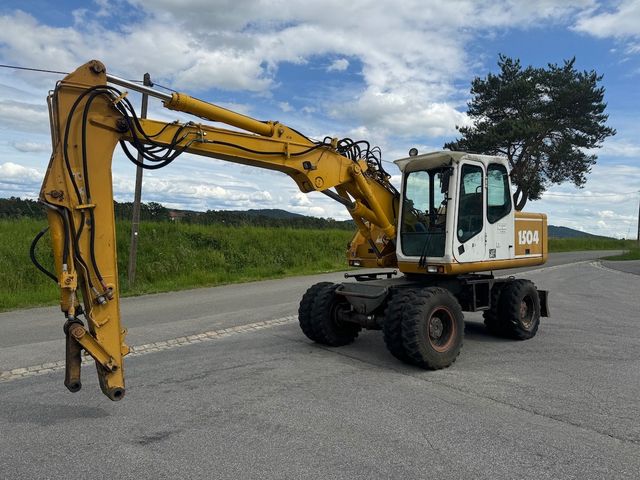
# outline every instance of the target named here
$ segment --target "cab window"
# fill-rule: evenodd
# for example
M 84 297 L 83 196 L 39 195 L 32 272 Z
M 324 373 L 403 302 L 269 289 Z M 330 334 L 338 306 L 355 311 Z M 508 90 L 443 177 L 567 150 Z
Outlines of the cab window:
M 450 168 L 446 167 L 422 171 L 416 171 L 408 173 L 405 178 L 404 194 L 400 233 L 402 254 L 409 256 L 442 257 L 444 253 L 446 236 L 446 215 L 447 197 L 450 175 Z
M 509 188 L 509 183 L 508 174 L 505 166 L 498 164 L 490 164 L 487 171 L 487 219 L 489 223 L 493 224 L 508 214 L 511 210 L 511 194 Z
M 462 244 L 482 231 L 483 227 L 483 169 L 479 166 L 468 164 L 463 164 L 461 171 L 458 216 L 457 237 Z

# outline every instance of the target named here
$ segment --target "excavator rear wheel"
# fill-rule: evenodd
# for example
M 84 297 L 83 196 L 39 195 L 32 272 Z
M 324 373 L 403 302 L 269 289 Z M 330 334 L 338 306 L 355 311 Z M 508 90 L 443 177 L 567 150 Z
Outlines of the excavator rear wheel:
M 361 329 L 360 325 L 342 320 L 343 314 L 351 310 L 349 302 L 343 297 L 336 294 L 337 284 L 329 284 L 318 289 L 311 307 L 309 320 L 312 330 L 313 340 L 318 343 L 334 347 L 346 345 L 353 342 Z
M 499 303 L 498 314 L 502 333 L 507 337 L 519 340 L 524 340 L 532 338 L 536 335 L 539 326 L 540 318 L 540 301 L 537 289 L 533 283 L 529 280 L 519 279 L 507 284 L 502 291 Z
M 459 302 L 448 290 L 437 287 L 430 287 L 414 291 L 410 291 L 406 297 L 407 305 L 402 314 L 402 342 L 404 350 L 411 363 L 426 369 L 434 370 L 448 367 L 455 361 L 459 354 L 463 343 L 464 329 L 464 318 Z
M 312 341 L 318 341 L 318 337 L 316 335 L 313 327 L 312 314 L 312 310 L 313 304 L 319 292 L 324 288 L 333 284 L 330 282 L 321 282 L 311 286 L 305 293 L 300 301 L 298 313 L 299 325 L 304 334 Z

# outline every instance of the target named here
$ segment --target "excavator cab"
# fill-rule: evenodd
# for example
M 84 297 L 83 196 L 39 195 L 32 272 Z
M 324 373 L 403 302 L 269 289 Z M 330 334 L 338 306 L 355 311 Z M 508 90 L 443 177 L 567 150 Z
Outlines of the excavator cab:
M 396 242 L 396 251 L 399 269 L 406 273 L 457 274 L 505 268 L 505 260 L 513 267 L 540 264 L 547 259 L 546 216 L 541 214 L 527 214 L 515 211 L 513 206 L 507 160 L 502 157 L 446 151 L 442 151 L 400 159 L 395 162 L 403 173 L 401 205 Z

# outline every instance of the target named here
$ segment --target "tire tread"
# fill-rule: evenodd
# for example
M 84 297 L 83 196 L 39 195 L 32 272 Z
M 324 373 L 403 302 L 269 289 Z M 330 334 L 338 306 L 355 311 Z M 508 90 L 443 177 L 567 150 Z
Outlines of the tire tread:
M 500 299 L 499 310 L 499 316 L 504 335 L 510 338 L 518 340 L 524 340 L 532 338 L 535 336 L 539 327 L 540 313 L 540 305 L 537 290 L 533 282 L 525 279 L 519 279 L 513 281 L 505 287 Z M 533 328 L 530 330 L 525 329 L 520 322 L 520 305 L 522 298 L 528 294 L 534 299 L 534 314 L 535 316 Z
M 318 291 L 314 299 L 313 305 L 311 309 L 310 322 L 311 323 L 316 342 L 322 344 L 335 347 L 351 344 L 357 337 L 361 329 L 359 325 L 345 322 L 338 326 L 331 317 L 333 304 L 336 300 L 336 294 L 335 292 L 339 285 L 335 284 L 329 284 Z
M 438 287 L 428 287 L 409 294 L 409 303 L 403 311 L 402 324 L 402 339 L 404 350 L 412 363 L 422 368 L 430 370 L 436 370 L 448 367 L 454 363 L 463 345 L 464 325 L 462 310 L 457 300 L 448 290 Z M 433 307 L 446 302 L 455 318 L 459 341 L 451 350 L 443 354 L 424 348 L 421 331 L 424 327 L 420 320 L 428 314 Z
M 304 294 L 299 304 L 298 315 L 299 325 L 306 337 L 313 341 L 317 341 L 317 336 L 316 336 L 311 315 L 312 310 L 315 299 L 319 292 L 324 288 L 333 284 L 330 282 L 320 282 L 311 286 Z

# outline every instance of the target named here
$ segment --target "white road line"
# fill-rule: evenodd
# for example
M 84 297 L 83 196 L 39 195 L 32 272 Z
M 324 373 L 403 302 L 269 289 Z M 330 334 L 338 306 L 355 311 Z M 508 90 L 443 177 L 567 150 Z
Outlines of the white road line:
M 506 277 L 526 274 L 546 272 L 577 265 L 591 263 L 594 261 L 592 260 L 585 260 L 583 261 L 579 261 L 571 263 L 550 266 L 537 268 L 538 269 L 525 270 L 518 272 L 507 274 L 502 275 L 497 278 L 502 278 Z M 499 272 L 497 269 L 495 272 Z
M 131 351 L 126 358 L 139 356 L 154 352 L 172 349 L 185 346 L 227 337 L 238 334 L 247 333 L 296 322 L 298 319 L 297 315 L 293 315 L 276 319 L 248 324 L 186 336 L 131 347 Z M 4 371 L 0 371 L 0 383 L 11 381 L 33 376 L 41 375 L 65 369 L 65 361 L 57 361 Z M 92 363 L 93 359 L 86 354 L 82 361 L 83 366 Z
M 627 272 L 622 270 L 618 270 L 611 268 L 608 267 L 604 265 L 599 261 L 595 261 L 591 263 L 592 266 L 597 268 L 608 272 L 612 272 L 617 274 L 621 274 L 636 277 L 637 279 L 638 275 L 631 272 Z

